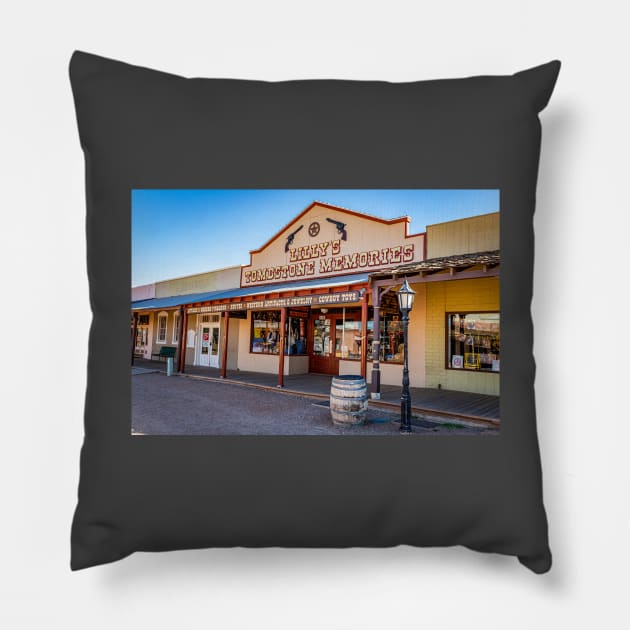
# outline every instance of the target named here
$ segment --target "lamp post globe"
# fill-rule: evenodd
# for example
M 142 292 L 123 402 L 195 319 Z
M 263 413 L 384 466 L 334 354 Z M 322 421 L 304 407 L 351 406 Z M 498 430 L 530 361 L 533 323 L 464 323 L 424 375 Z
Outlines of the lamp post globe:
M 403 283 L 397 294 L 398 303 L 401 314 L 409 313 L 412 309 L 415 296 L 416 292 L 410 287 L 408 283 L 407 278 L 404 278 Z
M 411 400 L 409 386 L 408 351 L 408 332 L 409 314 L 413 307 L 415 292 L 408 284 L 407 278 L 404 278 L 403 283 L 397 294 L 399 308 L 402 317 L 404 332 L 404 359 L 402 389 L 401 402 L 401 415 L 400 432 L 403 434 L 411 434 Z

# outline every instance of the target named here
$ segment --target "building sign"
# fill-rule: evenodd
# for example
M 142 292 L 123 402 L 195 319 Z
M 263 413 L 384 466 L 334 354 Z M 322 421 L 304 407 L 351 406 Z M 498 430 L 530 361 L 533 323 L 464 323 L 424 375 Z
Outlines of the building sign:
M 333 305 L 352 303 L 360 300 L 360 291 L 346 291 L 342 292 L 310 295 L 247 301 L 190 308 L 187 312 L 190 314 L 199 313 L 213 313 L 227 311 L 240 311 L 252 309 L 269 309 L 289 307 L 301 307 L 321 305 Z
M 330 276 L 374 271 L 402 264 L 422 261 L 424 257 L 425 233 L 408 235 L 409 218 L 386 220 L 317 202 L 311 205 L 260 249 L 250 252 L 250 264 L 241 269 L 241 287 L 245 287 L 296 280 L 305 280 Z

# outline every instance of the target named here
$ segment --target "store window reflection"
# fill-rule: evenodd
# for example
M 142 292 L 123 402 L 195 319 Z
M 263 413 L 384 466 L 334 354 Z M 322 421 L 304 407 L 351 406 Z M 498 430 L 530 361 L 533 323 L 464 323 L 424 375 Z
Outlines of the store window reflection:
M 500 316 L 498 312 L 487 312 L 485 313 L 447 313 L 447 346 L 448 350 L 447 363 L 447 368 L 468 370 L 500 372 Z

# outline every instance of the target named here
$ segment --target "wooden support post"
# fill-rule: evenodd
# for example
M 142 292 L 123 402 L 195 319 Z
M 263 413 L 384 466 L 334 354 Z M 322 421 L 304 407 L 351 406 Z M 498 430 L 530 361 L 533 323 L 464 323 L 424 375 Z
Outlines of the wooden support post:
M 367 348 L 368 332 L 367 328 L 368 318 L 368 293 L 366 288 L 362 297 L 361 308 L 361 333 L 362 337 L 360 353 L 360 373 L 363 378 L 367 378 Z
M 371 398 L 376 400 L 380 399 L 380 303 L 381 289 L 377 286 L 372 288 L 372 299 L 374 315 L 373 342 L 372 346 L 373 360 L 373 367 L 371 375 L 371 383 L 370 394 Z
M 222 351 L 221 362 L 221 378 L 226 378 L 227 370 L 227 366 L 229 325 L 230 320 L 229 311 L 226 310 L 224 313 L 224 330 Z
M 278 380 L 278 387 L 284 387 L 284 365 L 285 343 L 285 334 L 287 309 L 285 307 L 281 309 L 280 333 L 279 344 L 280 342 L 279 355 Z
M 178 335 L 178 341 L 176 357 L 175 364 L 175 368 L 177 371 L 181 371 L 182 358 L 182 354 L 185 354 L 185 341 L 183 333 L 184 329 L 184 308 L 182 304 L 179 308 Z
M 183 316 L 180 315 L 180 338 L 181 350 L 179 360 L 179 372 L 184 374 L 185 370 L 186 355 L 187 341 L 187 321 L 188 319 L 187 306 L 183 304 L 182 312 L 183 310 Z
M 133 316 L 133 324 L 131 336 L 131 364 L 133 367 L 135 358 L 135 346 L 137 334 L 138 320 L 138 313 L 134 311 Z

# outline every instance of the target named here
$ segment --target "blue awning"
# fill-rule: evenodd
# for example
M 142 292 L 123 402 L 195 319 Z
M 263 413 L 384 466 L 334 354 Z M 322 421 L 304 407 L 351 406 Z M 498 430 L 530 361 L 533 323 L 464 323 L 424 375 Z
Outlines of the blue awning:
M 330 278 L 322 278 L 313 280 L 273 284 L 244 288 L 240 287 L 209 292 L 188 294 L 158 298 L 154 298 L 132 302 L 132 310 L 151 310 L 176 307 L 180 305 L 241 297 L 260 295 L 282 291 L 297 291 L 316 288 L 331 288 L 353 284 L 368 282 L 369 274 L 352 274 Z

